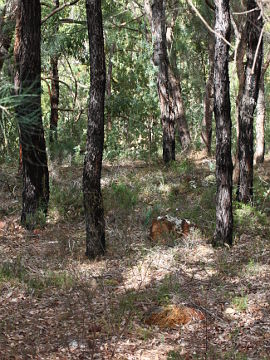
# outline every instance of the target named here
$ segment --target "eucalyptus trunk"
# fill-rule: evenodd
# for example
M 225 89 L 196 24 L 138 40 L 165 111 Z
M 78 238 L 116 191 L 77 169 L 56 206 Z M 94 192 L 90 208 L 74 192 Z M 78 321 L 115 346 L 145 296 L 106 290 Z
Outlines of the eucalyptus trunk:
M 173 105 L 174 121 L 177 128 L 180 143 L 183 150 L 187 150 L 189 148 L 191 141 L 190 135 L 186 118 L 185 113 L 181 87 L 180 81 L 177 75 L 175 70 L 173 66 L 168 66 L 168 73 L 172 95 Z
M 241 28 L 241 33 L 237 32 L 238 39 L 237 37 L 236 54 L 236 69 L 238 80 L 238 93 L 236 99 L 235 107 L 236 121 L 236 149 L 234 166 L 233 173 L 233 181 L 238 187 L 240 172 L 239 157 L 238 153 L 239 147 L 239 121 L 240 123 L 239 116 L 239 108 L 243 94 L 244 89 L 245 77 L 245 67 L 244 63 L 246 51 L 246 23 Z
M 214 107 L 214 57 L 215 53 L 214 48 L 214 43 L 211 38 L 209 41 L 209 74 L 205 89 L 204 102 L 204 115 L 202 123 L 202 127 L 201 136 L 203 142 L 206 148 L 208 156 L 212 155 L 211 154 L 212 136 L 212 123 Z
M 222 35 L 228 42 L 230 38 L 230 17 L 229 0 L 215 0 L 215 13 L 216 17 L 215 30 L 216 35 L 215 42 L 214 88 L 214 108 L 216 124 L 216 179 L 217 183 L 216 206 L 216 228 L 213 241 L 213 246 L 218 246 L 226 244 L 232 245 L 233 218 L 232 209 L 232 169 L 231 146 L 231 124 L 230 101 L 229 78 L 228 64 L 229 60 L 229 47 L 218 34 Z
M 107 73 L 106 90 L 108 102 L 110 100 L 111 96 L 112 88 L 111 83 L 112 85 L 112 81 L 113 65 L 112 58 L 115 51 L 115 44 L 112 44 L 109 50 L 108 70 Z M 107 125 L 108 131 L 111 131 L 112 129 L 112 121 L 111 112 L 109 108 L 107 116 Z
M 263 25 L 263 21 L 259 10 L 252 10 L 256 8 L 257 4 L 255 0 L 247 0 L 247 11 L 249 11 L 247 15 L 247 46 L 246 55 L 245 78 L 243 93 L 239 107 L 239 142 L 238 147 L 239 169 L 240 169 L 237 196 L 238 200 L 245 203 L 252 202 L 253 194 L 253 160 L 254 156 L 253 143 L 253 118 L 259 91 L 259 84 L 261 71 L 262 57 L 262 40 L 260 43 L 260 37 Z
M 58 112 L 59 104 L 59 84 L 58 63 L 59 58 L 58 54 L 54 54 L 51 58 L 50 60 L 51 70 L 51 96 L 50 100 L 51 104 L 50 125 L 50 143 L 53 143 L 56 139 L 57 141 L 57 131 L 59 116 L 59 110 Z M 59 0 L 54 0 L 55 9 L 59 7 Z M 59 29 L 57 24 L 55 27 L 55 32 L 57 33 Z
M 153 59 L 154 63 L 158 68 L 158 77 L 157 84 L 159 97 L 161 116 L 161 120 L 163 132 L 163 159 L 165 163 L 175 160 L 175 125 L 173 104 L 172 91 L 172 87 L 169 78 L 169 64 L 167 52 L 166 39 L 165 9 L 163 0 L 154 0 L 152 6 L 152 36 L 154 44 L 154 50 Z
M 36 224 L 41 214 L 46 215 L 48 206 L 49 196 L 49 176 L 47 163 L 46 148 L 42 121 L 41 102 L 41 69 L 40 46 L 41 33 L 40 29 L 41 19 L 41 9 L 39 0 L 20 0 L 18 5 L 17 14 L 15 45 L 16 68 L 17 72 L 16 81 L 17 91 L 19 103 L 16 107 L 16 113 L 19 125 L 20 137 L 22 153 L 23 175 L 22 212 L 21 218 L 22 224 L 29 228 L 33 228 Z
M 90 90 L 88 108 L 88 125 L 86 151 L 83 174 L 83 183 L 84 203 L 86 227 L 86 255 L 90 258 L 94 258 L 105 253 L 105 228 L 104 213 L 100 182 L 101 176 L 104 136 L 104 112 L 105 90 L 106 77 L 104 45 L 101 4 L 101 0 L 86 0 L 86 9 L 88 29 L 90 57 Z
M 256 149 L 255 153 L 254 158 L 256 164 L 259 164 L 264 162 L 265 149 L 265 128 L 266 110 L 265 89 L 264 78 L 265 72 L 267 68 L 263 67 L 261 74 L 259 86 L 259 90 L 257 104 L 256 127 Z

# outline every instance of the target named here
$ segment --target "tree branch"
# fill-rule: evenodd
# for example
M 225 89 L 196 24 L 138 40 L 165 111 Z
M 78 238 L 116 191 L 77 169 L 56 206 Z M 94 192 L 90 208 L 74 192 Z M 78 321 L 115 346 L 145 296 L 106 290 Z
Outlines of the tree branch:
M 64 3 L 62 6 L 58 7 L 57 7 L 49 14 L 43 19 L 41 20 L 41 24 L 43 24 L 51 17 L 57 13 L 61 11 L 65 8 L 69 6 L 75 5 L 75 4 L 79 2 L 79 0 L 74 0 L 69 3 Z

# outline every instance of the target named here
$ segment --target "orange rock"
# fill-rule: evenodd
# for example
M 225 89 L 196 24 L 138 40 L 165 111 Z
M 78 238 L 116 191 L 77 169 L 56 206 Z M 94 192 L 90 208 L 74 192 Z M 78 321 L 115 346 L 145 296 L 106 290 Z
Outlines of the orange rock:
M 168 216 L 163 216 L 165 217 L 157 217 L 159 218 L 153 220 L 152 223 L 150 230 L 150 238 L 155 241 L 160 240 L 166 240 L 163 238 L 166 238 L 169 234 L 173 234 L 178 235 L 176 234 L 187 236 L 189 233 L 191 228 L 195 228 L 197 226 L 190 224 L 190 222 L 185 219 L 179 219 Z
M 183 307 L 172 305 L 173 306 L 168 306 L 164 308 L 156 308 L 145 318 L 145 323 L 149 325 L 156 325 L 162 328 L 175 328 L 188 323 L 192 321 L 201 321 L 205 319 L 205 317 L 202 312 L 189 307 Z
M 150 238 L 155 241 L 156 241 L 167 235 L 172 232 L 176 233 L 174 224 L 165 219 L 164 220 L 160 220 L 156 219 L 157 220 L 153 220 L 152 223 L 150 230 Z

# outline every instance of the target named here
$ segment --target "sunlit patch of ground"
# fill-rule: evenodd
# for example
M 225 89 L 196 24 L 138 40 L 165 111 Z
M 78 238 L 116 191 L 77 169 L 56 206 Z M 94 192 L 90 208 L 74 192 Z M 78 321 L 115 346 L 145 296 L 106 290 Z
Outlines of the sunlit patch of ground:
M 81 198 L 81 177 L 82 167 L 54 166 L 52 173 L 51 203 L 47 225 L 32 232 L 27 231 L 20 227 L 21 182 L 12 167 L 3 167 L 0 178 L 0 294 L 0 359 L 7 359 L 152 359 L 268 359 L 270 351 L 270 249 L 267 212 L 268 202 L 267 188 L 270 174 L 268 158 L 264 168 L 259 168 L 258 186 L 256 211 L 250 207 L 236 209 L 235 247 L 215 250 L 210 245 L 214 221 L 214 161 L 206 159 L 204 154 L 193 154 L 190 159 L 181 159 L 169 168 L 137 162 L 124 162 L 117 164 L 104 164 L 103 183 L 108 251 L 105 257 L 96 261 L 89 261 L 85 256 L 85 234 Z M 155 243 L 148 238 L 151 221 L 157 216 L 166 214 L 189 218 L 199 228 L 185 237 L 170 239 L 168 243 Z M 153 308 L 172 305 L 190 307 L 203 313 L 205 320 L 195 321 L 170 329 L 147 325 L 144 316 Z

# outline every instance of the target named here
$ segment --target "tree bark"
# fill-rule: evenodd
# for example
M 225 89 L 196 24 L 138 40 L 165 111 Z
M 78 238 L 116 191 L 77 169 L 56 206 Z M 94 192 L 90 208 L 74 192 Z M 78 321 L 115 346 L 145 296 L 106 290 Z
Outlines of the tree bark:
M 255 163 L 257 164 L 265 162 L 264 161 L 265 149 L 265 127 L 266 111 L 265 90 L 264 77 L 270 62 L 270 58 L 269 56 L 267 60 L 262 67 L 261 76 L 260 78 L 259 89 L 257 104 L 256 128 L 256 149 L 254 157 L 255 159 Z
M 104 45 L 101 4 L 101 0 L 86 0 L 86 8 L 88 29 L 90 56 L 90 82 L 91 80 L 88 110 L 88 126 L 86 152 L 84 163 L 83 180 L 84 203 L 86 227 L 86 255 L 90 258 L 94 258 L 105 253 L 105 228 L 104 213 L 100 182 L 101 176 L 104 135 L 104 112 L 105 90 L 106 77 Z
M 247 50 L 246 55 L 247 59 L 245 69 L 245 79 L 243 93 L 239 107 L 239 138 L 238 153 L 240 173 L 237 194 L 238 201 L 246 203 L 248 202 L 252 202 L 253 192 L 253 159 L 254 155 L 253 150 L 253 118 L 258 96 L 262 59 L 262 40 L 259 48 L 258 45 L 263 24 L 259 9 L 255 11 L 252 11 L 247 14 Z M 247 5 L 247 11 L 254 9 L 257 5 L 255 0 L 248 0 Z
M 41 10 L 39 0 L 20 0 L 17 15 L 15 47 L 16 51 L 15 56 L 17 59 L 17 80 L 16 84 L 19 97 L 19 103 L 16 107 L 16 114 L 18 119 L 22 149 L 23 175 L 22 210 L 21 220 L 22 224 L 28 228 L 33 228 L 36 224 L 40 211 L 46 215 L 48 207 L 49 195 L 49 176 L 47 162 L 46 148 L 42 121 L 41 102 L 41 70 L 40 47 L 40 38 Z
M 226 244 L 232 245 L 233 218 L 232 209 L 232 169 L 231 146 L 231 117 L 230 110 L 229 75 L 228 67 L 229 55 L 229 47 L 220 37 L 216 35 L 215 44 L 214 86 L 214 99 L 215 103 L 214 108 L 216 124 L 216 178 L 217 184 L 216 207 L 216 228 L 213 241 L 213 246 L 218 246 Z M 230 23 L 229 0 L 215 0 L 215 13 L 216 17 L 215 30 L 216 34 L 220 34 L 229 41 L 230 37 Z
M 257 104 L 256 130 L 256 149 L 254 157 L 255 159 L 255 164 L 263 163 L 264 161 L 265 147 L 265 135 L 264 137 L 265 131 L 265 126 L 266 108 L 265 95 L 264 76 L 261 76 L 259 87 L 259 90 Z
M 169 79 L 169 66 L 166 43 L 165 10 L 163 4 L 163 0 L 154 0 L 152 6 L 152 35 L 154 46 L 153 62 L 158 68 L 158 78 L 157 82 L 160 105 L 162 129 L 163 129 L 163 159 L 165 163 L 175 160 L 175 126 L 173 106 L 172 89 Z
M 244 60 L 246 52 L 246 23 L 239 23 L 239 29 L 237 28 L 237 24 L 232 20 L 234 26 L 236 39 L 235 62 L 237 75 L 238 79 L 238 93 L 236 99 L 235 107 L 236 121 L 236 149 L 234 165 L 233 174 L 233 183 L 238 185 L 240 173 L 239 158 L 238 154 L 239 142 L 239 107 L 243 94 L 244 85 L 245 81 L 245 69 Z
M 169 65 L 168 70 L 169 80 L 172 92 L 173 106 L 174 121 L 177 127 L 179 139 L 181 146 L 183 150 L 187 150 L 189 148 L 191 141 L 190 135 L 186 118 L 185 114 L 184 105 L 182 97 L 182 93 L 181 86 L 180 82 L 176 74 L 175 68 Z
M 58 64 L 58 57 L 59 56 L 55 55 L 50 59 L 51 67 L 51 96 L 50 100 L 51 104 L 50 125 L 50 143 L 57 141 L 58 136 L 57 131 L 59 116 L 58 107 L 59 109 L 59 85 Z
M 16 7 L 15 1 L 9 1 L 7 0 L 5 5 L 0 16 L 0 69 L 1 71 L 5 60 L 6 59 L 7 59 L 9 55 L 9 51 L 11 44 L 14 31 L 15 23 L 15 17 L 14 15 Z M 14 26 L 13 28 L 13 24 L 14 22 Z
M 59 103 L 59 84 L 58 65 L 58 61 L 59 57 L 58 54 L 54 54 L 51 58 L 50 60 L 51 68 L 51 96 L 50 100 L 51 104 L 50 125 L 50 143 L 52 143 L 57 140 L 57 131 L 59 115 L 58 111 Z M 59 7 L 59 0 L 54 0 L 55 9 Z M 58 25 L 56 25 L 55 30 L 56 34 L 57 33 L 59 29 Z
M 212 135 L 212 122 L 214 107 L 214 69 L 214 53 L 215 55 L 214 47 L 214 43 L 210 38 L 209 43 L 209 74 L 205 89 L 204 104 L 204 115 L 202 123 L 202 128 L 201 137 L 207 151 L 207 155 L 209 156 L 211 155 Z
M 112 73 L 113 67 L 112 58 L 115 51 L 115 44 L 112 44 L 109 51 L 109 56 L 108 67 L 107 76 L 106 87 L 107 99 L 109 100 L 111 96 L 111 92 L 112 88 L 111 86 L 112 80 Z M 107 119 L 107 123 L 108 131 L 111 131 L 112 129 L 112 123 L 111 114 L 109 110 L 108 112 Z

